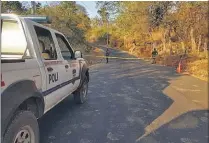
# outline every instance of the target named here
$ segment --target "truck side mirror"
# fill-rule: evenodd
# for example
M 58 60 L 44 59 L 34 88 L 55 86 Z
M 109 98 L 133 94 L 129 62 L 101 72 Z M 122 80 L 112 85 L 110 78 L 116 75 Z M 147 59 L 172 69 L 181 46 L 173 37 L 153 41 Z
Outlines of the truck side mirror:
M 82 58 L 82 52 L 80 51 L 75 51 L 75 58 L 77 59 L 78 58 Z

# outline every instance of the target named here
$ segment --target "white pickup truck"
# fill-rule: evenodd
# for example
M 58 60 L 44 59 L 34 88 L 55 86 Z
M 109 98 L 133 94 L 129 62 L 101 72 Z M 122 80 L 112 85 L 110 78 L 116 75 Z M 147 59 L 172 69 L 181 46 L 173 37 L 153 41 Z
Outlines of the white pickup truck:
M 68 96 L 73 93 L 76 103 L 84 103 L 88 97 L 87 95 L 89 78 L 89 70 L 86 62 L 82 57 L 82 53 L 79 51 L 74 51 L 69 43 L 63 34 L 57 31 L 47 27 L 39 23 L 35 22 L 38 18 L 43 20 L 44 17 L 23 17 L 10 14 L 2 14 L 1 17 L 1 90 L 1 142 L 6 143 L 39 143 L 39 129 L 37 119 L 39 118 Z

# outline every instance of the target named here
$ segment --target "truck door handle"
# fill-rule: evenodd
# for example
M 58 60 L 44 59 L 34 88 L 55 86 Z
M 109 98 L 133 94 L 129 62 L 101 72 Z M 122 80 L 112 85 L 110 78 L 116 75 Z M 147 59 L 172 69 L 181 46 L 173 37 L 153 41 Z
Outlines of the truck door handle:
M 70 67 L 67 65 L 65 65 L 65 68 L 68 69 Z
M 54 71 L 53 70 L 53 68 L 49 67 L 47 68 L 48 72 Z

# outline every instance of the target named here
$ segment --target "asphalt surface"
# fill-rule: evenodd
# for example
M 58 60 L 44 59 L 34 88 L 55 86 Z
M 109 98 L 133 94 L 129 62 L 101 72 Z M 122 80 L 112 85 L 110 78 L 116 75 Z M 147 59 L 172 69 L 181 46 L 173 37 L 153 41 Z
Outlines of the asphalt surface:
M 151 65 L 148 61 L 136 60 L 110 59 L 108 64 L 105 63 L 105 59 L 102 63 L 90 67 L 89 99 L 85 104 L 79 105 L 74 103 L 72 96 L 70 96 L 43 116 L 39 121 L 41 136 L 41 143 L 133 143 L 137 142 L 142 143 L 208 143 L 208 109 L 189 100 L 186 97 L 194 94 L 199 97 L 199 92 L 205 91 L 205 88 L 197 86 L 207 85 L 201 81 L 192 89 L 199 88 L 184 97 L 183 90 L 179 91 L 180 90 L 178 81 L 181 77 L 171 68 L 157 65 Z M 128 57 L 133 57 L 124 52 L 120 52 L 115 50 L 111 50 L 111 56 Z M 144 137 L 140 138 L 145 132 L 149 132 Z M 172 81 L 174 81 L 175 86 L 171 88 Z M 192 83 L 186 83 L 186 78 L 185 81 L 180 81 L 188 85 Z M 185 89 L 184 92 L 189 93 Z

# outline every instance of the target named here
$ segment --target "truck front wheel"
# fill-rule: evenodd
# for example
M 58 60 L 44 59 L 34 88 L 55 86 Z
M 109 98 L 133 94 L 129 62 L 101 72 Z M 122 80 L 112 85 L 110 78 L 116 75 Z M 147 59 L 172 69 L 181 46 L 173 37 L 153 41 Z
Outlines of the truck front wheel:
M 88 81 L 87 76 L 83 82 L 82 86 L 76 91 L 75 91 L 74 95 L 74 99 L 77 104 L 82 104 L 87 101 L 88 97 L 88 93 L 87 95 L 88 91 Z
M 3 143 L 39 143 L 39 128 L 37 120 L 33 113 L 29 111 L 18 111 L 11 122 L 6 131 L 3 141 Z

